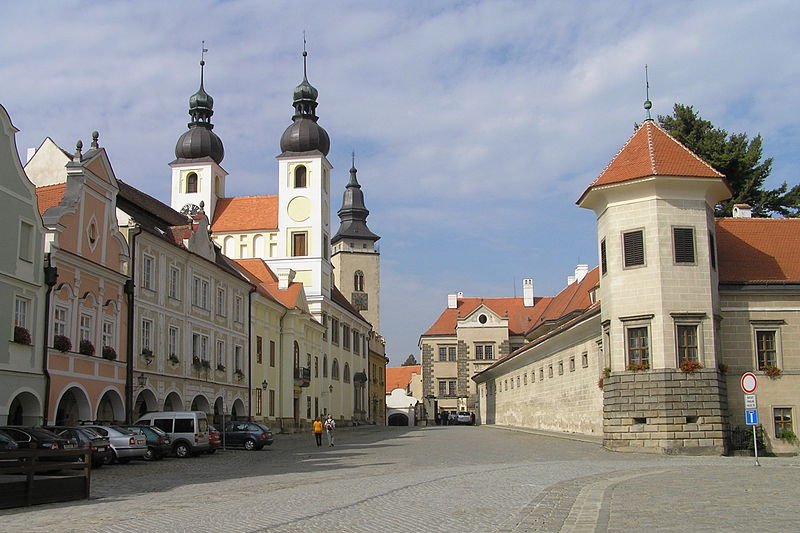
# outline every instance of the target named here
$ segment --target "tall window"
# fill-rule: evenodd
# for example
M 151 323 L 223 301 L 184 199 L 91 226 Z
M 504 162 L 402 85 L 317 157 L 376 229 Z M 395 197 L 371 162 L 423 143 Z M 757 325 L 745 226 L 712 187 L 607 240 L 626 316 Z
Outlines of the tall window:
M 323 360 L 322 367 L 323 377 L 326 378 L 328 377 L 328 362 L 327 355 L 323 355 Z
M 234 321 L 238 323 L 242 323 L 243 319 L 243 300 L 241 296 L 237 295 L 234 300 Z
M 202 334 L 198 333 L 193 333 L 193 355 L 199 358 L 204 361 L 208 361 L 208 343 L 209 339 L 207 335 Z
M 154 289 L 153 275 L 154 263 L 154 258 L 148 255 L 144 255 L 142 265 L 142 282 L 143 288 L 150 290 Z
M 357 331 L 353 331 L 352 333 L 353 337 L 353 350 L 354 354 L 360 354 L 360 337 L 358 332 Z
M 335 318 L 331 318 L 331 342 L 336 345 L 340 344 L 339 343 L 339 320 Z
M 30 262 L 33 260 L 33 242 L 34 226 L 28 222 L 20 221 L 19 247 L 18 254 L 19 259 Z
M 257 364 L 262 364 L 263 360 L 263 338 L 260 336 L 256 336 L 256 348 Z
M 15 320 L 14 325 L 28 329 L 28 317 L 30 304 L 30 300 L 16 296 L 15 301 Z
M 176 300 L 180 299 L 179 295 L 180 279 L 180 272 L 177 267 L 171 266 L 169 269 L 168 292 L 169 297 Z
M 357 270 L 354 274 L 354 291 L 364 291 L 364 275 L 361 270 Z
M 698 359 L 698 329 L 696 325 L 677 325 L 677 331 L 678 365 L 684 360 L 696 362 Z
M 215 362 L 218 367 L 225 366 L 225 341 L 221 339 L 217 339 L 216 344 L 216 358 Z
M 254 389 L 255 395 L 255 403 L 256 409 L 255 416 L 262 416 L 262 404 L 263 400 L 262 395 L 262 389 L 258 387 Z
M 307 172 L 306 167 L 302 165 L 298 165 L 295 169 L 294 174 L 294 188 L 307 188 Z
M 293 348 L 294 368 L 299 370 L 300 366 L 300 350 L 299 345 L 297 341 L 294 341 Z
M 344 363 L 343 377 L 343 381 L 346 383 L 350 383 L 350 368 L 348 363 Z
M 146 319 L 142 319 L 141 328 L 141 334 L 140 341 L 142 350 L 147 349 L 152 350 L 153 342 L 152 336 L 153 334 L 153 324 L 152 320 Z
M 481 360 L 490 360 L 494 359 L 494 344 L 475 344 L 475 358 Z
M 334 379 L 338 380 L 339 378 L 339 366 L 338 359 L 334 358 L 332 363 L 331 370 L 331 378 Z
M 322 323 L 324 328 L 322 336 L 323 340 L 326 341 L 328 337 L 328 317 L 326 313 L 323 313 L 322 318 Z
M 80 341 L 87 340 L 91 340 L 92 336 L 93 328 L 93 323 L 92 316 L 83 312 L 80 317 Z
M 756 331 L 756 347 L 758 368 L 763 369 L 767 367 L 773 367 L 777 366 L 776 334 L 774 330 L 767 330 L 763 331 Z
M 695 264 L 695 253 L 694 232 L 693 228 L 684 228 L 674 227 L 673 232 L 674 262 L 678 264 Z
M 649 367 L 649 354 L 648 331 L 648 327 L 632 327 L 627 329 L 628 357 L 628 364 Z
M 314 356 L 314 377 L 317 378 L 319 377 L 319 360 L 318 356 Z
M 59 306 L 57 305 L 54 309 L 53 335 L 58 335 L 67 336 L 68 326 L 68 308 L 63 306 Z
M 643 230 L 637 230 L 623 233 L 624 266 L 627 268 L 630 267 L 640 266 L 645 264 L 644 247 Z
M 453 362 L 457 360 L 457 351 L 456 346 L 449 346 L 448 349 L 448 361 L 449 361 Z
M 453 397 L 457 396 L 457 380 L 448 380 L 448 396 Z
M 243 349 L 241 345 L 234 345 L 234 369 L 237 371 L 243 371 Z
M 794 433 L 792 419 L 792 409 L 788 407 L 778 407 L 773 409 L 774 423 L 775 437 L 780 438 L 783 436 L 788 436 L 789 433 Z
M 440 346 L 438 350 L 439 358 L 439 362 L 443 362 L 447 361 L 447 347 L 445 346 Z
M 276 353 L 276 346 L 275 341 L 270 340 L 269 345 L 269 366 L 271 367 L 275 367 Z
M 607 273 L 607 263 L 606 246 L 606 242 L 605 238 L 601 240 L 600 246 L 601 266 L 601 272 L 603 275 Z
M 199 277 L 195 276 L 193 280 L 193 299 L 192 304 L 197 307 L 204 309 L 208 309 L 208 300 L 209 282 L 206 280 Z
M 269 389 L 269 416 L 275 416 L 275 391 L 271 389 L 270 391 Z
M 168 357 L 173 355 L 177 357 L 178 353 L 178 338 L 179 332 L 178 328 L 174 326 L 170 326 L 168 332 L 168 350 L 169 352 Z
M 292 256 L 307 256 L 307 232 L 296 232 L 292 234 Z
M 710 232 L 708 233 L 709 239 L 709 252 L 710 262 L 712 269 L 716 270 L 716 252 L 714 235 Z
M 187 175 L 186 182 L 186 193 L 198 193 L 198 175 L 193 172 Z
M 104 320 L 102 328 L 102 346 L 114 347 L 114 323 L 110 320 Z
M 217 290 L 217 294 L 216 311 L 217 315 L 222 316 L 226 316 L 226 293 L 224 288 L 218 287 Z
M 342 344 L 344 349 L 350 350 L 350 327 L 347 325 L 342 325 Z
M 447 396 L 447 381 L 445 380 L 439 380 L 438 384 L 439 392 L 438 390 L 438 394 L 439 398 Z

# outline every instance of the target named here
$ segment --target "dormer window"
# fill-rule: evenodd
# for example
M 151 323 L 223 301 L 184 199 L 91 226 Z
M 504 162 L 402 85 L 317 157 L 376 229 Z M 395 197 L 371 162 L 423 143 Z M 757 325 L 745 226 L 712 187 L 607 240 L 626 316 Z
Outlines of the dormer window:
M 186 182 L 186 193 L 198 193 L 198 175 L 194 172 L 192 172 L 187 175 Z
M 307 188 L 307 174 L 306 167 L 302 165 L 298 165 L 295 169 L 294 174 L 294 188 Z

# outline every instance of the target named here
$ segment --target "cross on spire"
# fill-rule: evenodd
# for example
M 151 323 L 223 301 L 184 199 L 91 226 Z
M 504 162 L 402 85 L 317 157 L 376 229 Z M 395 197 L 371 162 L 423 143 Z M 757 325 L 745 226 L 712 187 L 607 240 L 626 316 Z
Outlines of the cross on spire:
M 646 111 L 646 120 L 652 120 L 650 109 L 652 108 L 652 103 L 649 98 L 649 85 L 648 66 L 649 65 L 645 64 L 646 86 L 646 99 L 644 103 L 644 107 Z

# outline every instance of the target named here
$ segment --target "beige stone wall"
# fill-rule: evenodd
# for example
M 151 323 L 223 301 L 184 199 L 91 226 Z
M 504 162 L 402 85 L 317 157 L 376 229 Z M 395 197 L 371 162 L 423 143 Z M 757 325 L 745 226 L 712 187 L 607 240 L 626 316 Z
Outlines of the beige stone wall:
M 721 325 L 721 361 L 728 368 L 726 377 L 729 400 L 731 426 L 744 426 L 744 396 L 738 383 L 742 373 L 753 370 L 758 377 L 757 397 L 759 420 L 764 429 L 765 441 L 769 450 L 778 453 L 797 453 L 798 447 L 777 438 L 773 419 L 774 409 L 778 407 L 792 409 L 794 432 L 798 433 L 797 417 L 800 413 L 800 323 L 800 291 L 782 287 L 774 288 L 763 287 L 727 288 L 723 287 L 720 293 L 722 318 Z M 755 329 L 770 329 L 776 331 L 778 365 L 782 372 L 778 379 L 771 379 L 758 370 L 756 360 Z
M 360 269 L 364 275 L 364 291 L 367 295 L 367 310 L 360 310 L 362 315 L 372 326 L 374 331 L 380 333 L 380 256 L 377 252 L 369 251 L 359 252 L 354 249 L 348 248 L 343 251 L 335 253 L 331 259 L 334 270 L 334 276 L 336 285 L 350 302 L 353 303 L 352 293 L 354 292 L 354 273 Z M 373 247 L 372 243 L 367 243 L 368 248 Z
M 546 430 L 602 435 L 603 392 L 598 386 L 598 380 L 602 372 L 602 364 L 599 346 L 600 316 L 595 315 L 560 335 L 545 341 L 516 356 L 507 363 L 478 378 L 479 383 L 488 380 L 493 385 L 480 387 L 480 418 L 481 422 Z M 574 357 L 574 369 L 569 365 Z

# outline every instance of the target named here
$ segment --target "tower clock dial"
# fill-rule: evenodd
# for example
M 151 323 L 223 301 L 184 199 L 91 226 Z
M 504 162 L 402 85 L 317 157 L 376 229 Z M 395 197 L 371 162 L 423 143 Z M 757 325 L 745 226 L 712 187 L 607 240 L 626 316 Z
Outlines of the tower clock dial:
M 197 205 L 192 203 L 188 203 L 182 207 L 180 211 L 182 215 L 193 216 L 200 212 L 200 207 Z

